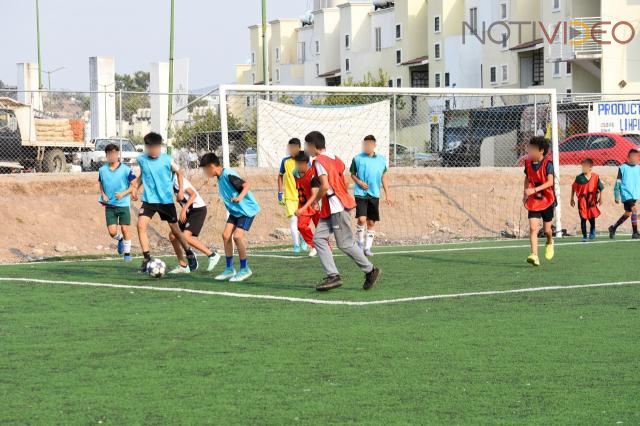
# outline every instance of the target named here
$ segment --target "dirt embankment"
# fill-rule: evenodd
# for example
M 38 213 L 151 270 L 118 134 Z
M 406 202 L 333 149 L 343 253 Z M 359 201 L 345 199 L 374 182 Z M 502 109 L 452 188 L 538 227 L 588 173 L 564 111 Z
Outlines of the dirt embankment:
M 382 222 L 379 227 L 380 240 L 388 242 L 414 242 L 423 243 L 482 237 L 525 236 L 527 232 L 526 213 L 521 205 L 523 174 L 521 169 L 483 169 L 399 168 L 391 170 L 390 179 L 395 200 L 394 206 L 382 206 Z M 0 262 L 21 261 L 39 257 L 86 254 L 113 254 L 115 245 L 106 232 L 104 221 L 104 209 L 98 204 L 97 173 L 84 173 L 52 176 L 31 174 L 0 176 L 0 217 L 4 226 L 0 246 Z M 262 208 L 249 235 L 251 244 L 288 243 L 287 224 L 281 207 L 277 204 L 276 175 L 270 172 L 248 170 L 241 172 L 251 184 Z M 220 245 L 220 234 L 226 218 L 224 207 L 218 197 L 216 180 L 208 180 L 196 173 L 191 179 L 209 204 L 209 214 L 202 237 L 206 243 Z M 577 211 L 569 206 L 571 184 L 579 168 L 563 168 L 562 180 L 562 200 L 563 226 L 571 233 L 580 232 Z M 622 213 L 621 207 L 613 203 L 613 184 L 616 173 L 615 168 L 599 168 L 598 172 L 606 185 L 606 202 L 602 209 L 603 215 L 597 222 L 601 232 Z M 155 250 L 168 251 L 167 227 L 156 218 L 152 223 L 152 244 Z M 137 236 L 134 229 L 134 251 L 138 251 Z M 134 224 L 139 202 L 133 208 Z

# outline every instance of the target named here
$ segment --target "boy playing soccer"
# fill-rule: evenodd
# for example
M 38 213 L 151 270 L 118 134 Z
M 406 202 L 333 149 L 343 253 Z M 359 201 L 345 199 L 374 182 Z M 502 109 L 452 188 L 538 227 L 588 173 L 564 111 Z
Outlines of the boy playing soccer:
M 342 279 L 337 269 L 329 243 L 329 237 L 333 234 L 339 247 L 346 255 L 352 259 L 365 274 L 364 290 L 368 290 L 372 288 L 378 279 L 380 272 L 364 255 L 363 251 L 358 247 L 354 237 L 351 221 L 351 210 L 357 206 L 352 195 L 348 192 L 344 176 L 345 166 L 340 158 L 327 151 L 325 137 L 319 132 L 315 131 L 308 134 L 305 138 L 305 146 L 307 153 L 316 157 L 313 163 L 320 185 L 320 190 L 309 200 L 312 204 L 321 200 L 320 218 L 313 241 L 326 276 L 324 280 L 316 286 L 316 291 L 327 291 L 340 287 L 342 283 Z
M 381 185 L 384 190 L 387 204 L 392 205 L 392 199 L 389 191 L 387 175 L 387 161 L 384 156 L 376 153 L 376 140 L 373 135 L 369 135 L 364 138 L 362 146 L 363 151 L 353 159 L 350 169 L 351 177 L 355 184 L 354 194 L 356 201 L 356 216 L 357 220 L 356 233 L 359 245 L 364 251 L 366 257 L 372 256 L 371 250 L 375 236 L 375 223 L 380 221 L 379 206 Z
M 575 208 L 576 204 L 574 196 L 577 194 L 579 215 L 581 220 L 581 229 L 583 237 L 582 241 L 585 242 L 596 238 L 596 232 L 595 219 L 601 215 L 598 206 L 603 204 L 602 193 L 604 186 L 598 175 L 592 172 L 593 164 L 593 160 L 588 158 L 581 161 L 582 173 L 576 177 L 572 187 L 571 200 L 571 206 Z M 587 220 L 590 225 L 589 235 L 587 234 Z
M 139 211 L 138 226 L 138 234 L 144 257 L 141 267 L 141 272 L 146 272 L 148 263 L 151 259 L 149 242 L 147 231 L 149 223 L 155 214 L 158 213 L 162 221 L 167 222 L 172 233 L 186 254 L 189 269 L 194 272 L 198 267 L 198 261 L 188 242 L 179 227 L 177 213 L 173 199 L 173 175 L 176 173 L 179 185 L 177 199 L 184 199 L 183 173 L 180 169 L 167 154 L 161 152 L 163 140 L 161 135 L 151 132 L 144 137 L 146 153 L 137 158 L 141 173 L 136 182 L 136 187 L 143 187 L 142 206 Z
M 247 246 L 244 236 L 245 232 L 249 231 L 255 217 L 260 211 L 259 205 L 249 189 L 249 184 L 239 177 L 237 173 L 233 170 L 222 166 L 219 158 L 213 153 L 207 153 L 201 158 L 200 165 L 207 177 L 217 177 L 220 197 L 225 205 L 229 215 L 222 235 L 223 239 L 226 258 L 226 268 L 223 273 L 214 278 L 219 281 L 228 280 L 232 282 L 240 282 L 249 278 L 253 274 L 248 266 L 247 253 Z M 240 269 L 237 273 L 233 265 L 233 250 L 234 242 L 237 248 L 240 261 Z
M 523 202 L 528 212 L 530 231 L 531 255 L 527 258 L 527 262 L 534 266 L 540 266 L 538 255 L 538 232 L 540 223 L 542 219 L 546 238 L 545 257 L 548 261 L 553 259 L 554 255 L 552 224 L 556 202 L 554 187 L 554 175 L 553 164 L 548 156 L 549 142 L 545 137 L 534 137 L 529 142 L 527 149 L 528 156 L 525 162 L 524 197 Z
M 190 246 L 205 254 L 209 259 L 207 271 L 211 272 L 220 260 L 220 255 L 206 247 L 198 238 L 204 224 L 207 214 L 207 207 L 205 202 L 187 178 L 183 176 L 184 194 L 184 198 L 177 200 L 182 209 L 178 220 L 180 229 L 183 233 Z M 179 265 L 169 273 L 172 274 L 189 273 L 190 271 L 180 243 L 172 232 L 169 237 L 179 261 Z M 176 197 L 180 189 L 177 175 L 175 175 L 173 181 L 173 190 Z
M 317 254 L 313 241 L 314 236 L 310 226 L 312 221 L 316 228 L 320 219 L 319 210 L 317 202 L 310 202 L 315 198 L 320 187 L 320 183 L 316 175 L 314 168 L 309 166 L 310 158 L 304 151 L 300 151 L 295 157 L 296 165 L 296 169 L 294 173 L 299 197 L 299 201 L 298 208 L 295 213 L 298 219 L 298 229 L 302 237 L 311 249 L 309 253 L 309 257 L 315 257 Z
M 306 243 L 301 243 L 298 228 L 298 217 L 294 214 L 298 208 L 298 192 L 294 175 L 294 171 L 296 166 L 295 156 L 301 151 L 301 143 L 299 139 L 293 138 L 288 143 L 287 149 L 289 156 L 282 160 L 278 177 L 278 202 L 285 207 L 285 213 L 288 220 L 293 241 L 293 252 L 296 254 L 307 250 Z
M 640 151 L 635 149 L 631 149 L 628 154 L 628 161 L 620 167 L 614 189 L 615 199 L 615 203 L 618 204 L 622 201 L 624 208 L 624 213 L 615 224 L 609 227 L 609 235 L 611 239 L 615 238 L 616 232 L 619 226 L 623 224 L 630 216 L 633 229 L 632 239 L 640 239 L 640 234 L 638 233 L 637 218 L 638 220 L 636 203 L 640 198 L 640 165 L 638 165 L 640 157 Z
M 110 235 L 117 243 L 117 250 L 119 255 L 124 255 L 123 259 L 127 262 L 131 262 L 131 242 L 129 226 L 131 222 L 130 207 L 131 194 L 135 191 L 131 183 L 136 178 L 129 166 L 119 162 L 119 147 L 114 144 L 108 144 L 105 148 L 107 163 L 99 168 L 100 203 L 104 205 L 107 228 Z M 121 233 L 117 232 L 120 225 Z

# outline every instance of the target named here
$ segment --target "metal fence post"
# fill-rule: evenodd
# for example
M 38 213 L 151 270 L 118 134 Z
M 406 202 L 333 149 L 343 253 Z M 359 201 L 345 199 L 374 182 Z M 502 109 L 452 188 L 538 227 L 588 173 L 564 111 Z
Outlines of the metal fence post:
M 556 216 L 556 237 L 562 237 L 562 207 L 561 188 L 560 181 L 561 177 L 560 170 L 559 147 L 558 121 L 557 98 L 557 92 L 553 91 L 550 96 L 551 123 L 552 153 L 552 157 L 554 169 L 554 187 L 557 199 Z
M 397 138 L 397 96 L 395 93 L 393 96 L 393 120 L 394 150 L 394 167 L 397 167 L 397 147 L 398 143 Z
M 223 158 L 223 167 L 230 167 L 230 156 L 229 137 L 227 115 L 227 91 L 225 86 L 220 86 L 219 91 L 220 102 L 219 103 L 220 122 L 221 128 L 221 138 Z
M 119 149 L 120 147 L 119 155 L 121 162 L 122 160 L 122 134 L 123 118 L 122 93 L 122 89 L 120 89 L 118 93 L 119 105 L 118 118 L 117 135 L 119 138 Z

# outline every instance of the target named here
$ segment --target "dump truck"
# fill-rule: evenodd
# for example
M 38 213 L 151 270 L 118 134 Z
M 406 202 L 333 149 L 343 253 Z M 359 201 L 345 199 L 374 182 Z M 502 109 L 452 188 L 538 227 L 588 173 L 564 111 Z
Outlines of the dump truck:
M 83 119 L 64 119 L 45 117 L 37 117 L 31 105 L 25 104 L 8 97 L 0 97 L 0 172 L 8 172 L 24 168 L 29 169 L 34 169 L 39 172 L 59 173 L 65 171 L 67 164 L 72 162 L 73 155 L 91 149 L 85 142 L 85 125 Z

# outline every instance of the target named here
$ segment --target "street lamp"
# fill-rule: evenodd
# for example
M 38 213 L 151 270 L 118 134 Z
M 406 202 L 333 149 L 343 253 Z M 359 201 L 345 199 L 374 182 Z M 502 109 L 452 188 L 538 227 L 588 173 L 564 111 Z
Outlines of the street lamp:
M 44 70 L 41 71 L 45 73 L 46 73 L 48 78 L 48 90 L 51 91 L 51 74 L 52 74 L 61 70 L 65 69 L 65 67 L 63 66 L 50 71 Z

